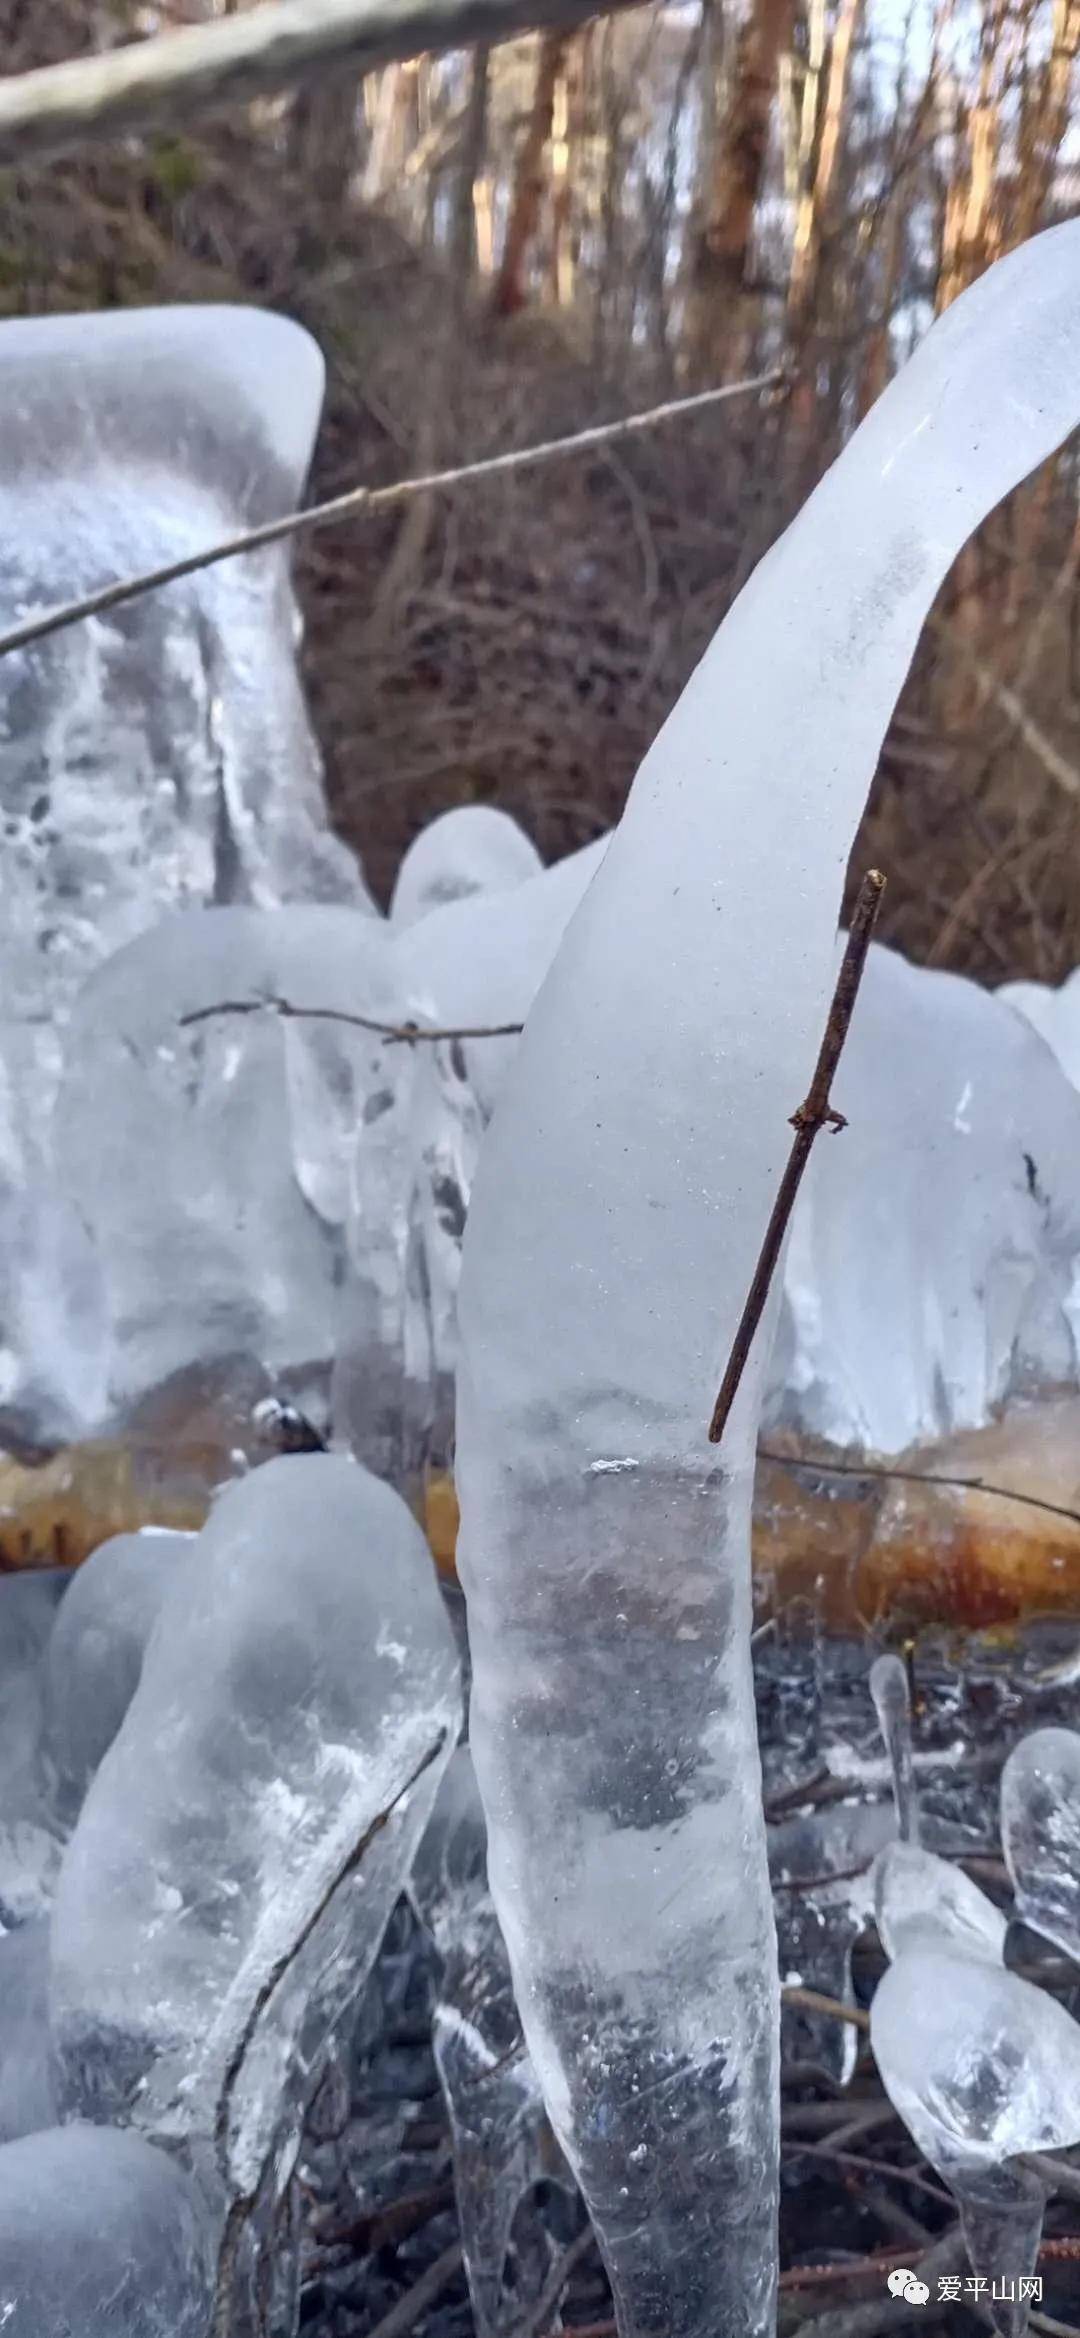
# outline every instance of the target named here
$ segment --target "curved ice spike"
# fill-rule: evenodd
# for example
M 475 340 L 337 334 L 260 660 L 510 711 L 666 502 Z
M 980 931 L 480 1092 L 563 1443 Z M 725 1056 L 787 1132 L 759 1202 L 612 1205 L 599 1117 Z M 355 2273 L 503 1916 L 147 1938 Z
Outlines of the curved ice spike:
M 942 316 L 740 596 L 657 740 L 529 1020 L 481 1157 L 464 1252 L 457 1457 L 474 1673 L 472 1748 L 490 1828 L 490 1873 L 524 2024 L 551 2115 L 590 2205 L 612 2277 L 622 2338 L 764 2338 L 774 2322 L 778 1991 L 750 1679 L 749 1515 L 754 1443 L 772 1315 L 764 1323 L 719 1451 L 704 1436 L 826 1018 L 843 873 L 887 724 L 932 598 L 963 541 L 1003 494 L 1054 450 L 1080 416 L 1080 224 L 1068 223 L 1007 257 Z
M 900 1841 L 885 1846 L 875 1862 L 873 1881 L 874 1908 L 880 1939 L 891 1962 L 915 1946 L 943 1946 L 999 1964 L 1003 1963 L 1007 1918 L 958 1866 L 910 1841 Z

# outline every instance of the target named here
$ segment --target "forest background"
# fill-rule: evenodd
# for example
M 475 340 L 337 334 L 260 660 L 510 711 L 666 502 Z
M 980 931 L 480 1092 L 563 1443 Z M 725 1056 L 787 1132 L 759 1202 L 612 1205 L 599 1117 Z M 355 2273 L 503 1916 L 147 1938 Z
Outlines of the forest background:
M 296 316 L 316 334 L 329 360 L 329 400 L 311 487 L 317 497 L 491 454 L 712 384 L 783 366 L 783 387 L 675 420 L 647 435 L 309 534 L 298 547 L 306 672 L 334 816 L 384 900 L 408 839 L 437 812 L 464 801 L 504 805 L 551 858 L 586 842 L 616 819 L 639 760 L 739 587 L 934 315 L 1009 247 L 1080 206 L 1074 87 L 1080 0 L 670 0 L 555 30 L 358 74 L 345 68 L 194 120 L 0 168 L 0 315 L 174 301 L 252 300 Z M 997 512 L 947 580 L 889 732 L 852 872 L 876 860 L 890 876 L 882 933 L 914 957 L 996 983 L 1021 973 L 1057 982 L 1080 960 L 1080 528 L 1076 442 Z M 119 0 L 0 0 L 0 72 L 13 74 L 240 10 L 228 0 L 178 0 L 158 9 Z

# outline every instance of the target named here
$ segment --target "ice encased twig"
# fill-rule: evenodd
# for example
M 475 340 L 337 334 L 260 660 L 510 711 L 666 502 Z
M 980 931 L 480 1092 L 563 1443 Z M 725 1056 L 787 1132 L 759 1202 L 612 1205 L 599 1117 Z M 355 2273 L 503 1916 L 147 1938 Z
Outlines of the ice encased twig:
M 874 1906 L 874 1857 L 896 1832 L 896 1815 L 890 1805 L 848 1803 L 796 1816 L 768 1828 L 768 1854 L 775 1912 L 780 1977 L 783 1982 L 806 1986 L 844 2004 L 853 2004 L 851 1951 Z M 849 2082 L 857 2061 L 858 2035 L 855 2027 L 809 2006 L 784 2006 L 782 2040 L 787 2060 L 815 2063 L 839 2085 Z
M 750 1680 L 749 1517 L 752 1459 L 771 1321 L 764 1324 L 717 1459 L 704 1436 L 825 1019 L 843 871 L 886 726 L 933 594 L 968 533 L 1003 494 L 1057 445 L 1078 416 L 1075 359 L 1080 349 L 1080 230 L 1069 225 L 1008 256 L 943 316 L 739 598 L 639 773 L 623 819 L 536 1003 L 481 1157 L 465 1246 L 457 1448 L 474 1676 L 472 1745 L 490 1828 L 490 1871 L 526 2032 L 554 2123 L 588 2200 L 611 2273 L 623 2338 L 761 2338 L 774 2321 L 777 1990 Z

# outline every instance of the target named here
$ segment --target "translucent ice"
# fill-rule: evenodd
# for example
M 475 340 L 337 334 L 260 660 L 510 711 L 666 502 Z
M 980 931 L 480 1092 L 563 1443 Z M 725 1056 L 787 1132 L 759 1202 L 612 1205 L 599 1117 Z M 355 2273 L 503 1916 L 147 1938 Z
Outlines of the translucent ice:
M 468 1748 L 457 1749 L 445 1775 L 412 1877 L 410 1891 L 440 1953 L 441 1969 L 433 2016 L 434 2053 L 451 2125 L 456 2193 L 464 2256 L 477 2332 L 487 2338 L 520 2321 L 535 2302 L 517 2285 L 509 2293 L 504 2276 L 512 2224 L 523 2197 L 550 2168 L 550 2153 L 545 2150 L 546 2117 L 539 2086 L 520 2032 L 506 1952 L 487 1885 L 486 1829 Z
M 361 878 L 325 825 L 317 757 L 295 667 L 297 615 L 281 547 L 216 566 L 104 616 L 83 622 L 0 662 L 0 731 L 4 752 L 3 1053 L 27 1108 L 44 1108 L 57 1067 L 57 1021 L 90 971 L 167 909 L 213 901 L 332 899 L 368 904 Z M 315 343 L 294 323 L 253 309 L 185 307 L 6 321 L 0 328 L 0 376 L 5 424 L 0 483 L 0 628 L 122 577 L 187 554 L 294 506 L 306 471 L 322 399 L 323 364 Z
M 1004 1855 L 1014 1887 L 1016 1914 L 1025 1924 L 1080 1962 L 1080 1734 L 1063 1728 L 1046 1728 L 1026 1735 L 1012 1751 L 1003 1769 L 1001 1784 L 1001 1830 Z
M 1025 1018 L 1048 1044 L 1074 1087 L 1080 1088 L 1080 969 L 1075 969 L 1057 989 L 1035 982 L 1014 982 L 1000 987 L 996 996 Z
M 973 2267 L 979 2275 L 1030 2276 L 1037 2258 L 1045 2195 L 1036 2177 L 1012 2164 L 1020 2155 L 1062 2149 L 1080 2140 L 1080 2028 L 1055 1999 L 980 1955 L 969 1956 L 945 1947 L 924 1945 L 905 1949 L 881 1980 L 871 2006 L 871 2040 L 883 2085 L 920 2151 L 949 2183 L 957 2198 Z M 1016 2297 L 990 2305 L 997 2329 L 1013 2338 L 1026 2327 L 1027 2307 Z
M 919 1809 L 914 1773 L 910 1688 L 906 1666 L 898 1655 L 887 1653 L 876 1659 L 871 1667 L 869 1679 L 870 1690 L 891 1770 L 898 1833 L 903 1842 L 918 1842 L 920 1829 Z
M 885 729 L 932 597 L 965 537 L 1001 495 L 1057 445 L 1080 413 L 1080 228 L 1067 226 L 1010 255 L 945 313 L 743 592 L 642 767 L 621 822 L 535 1005 L 482 1151 L 466 1238 L 457 1442 L 461 1543 L 474 1663 L 472 1750 L 490 1827 L 490 1873 L 528 2040 L 555 2127 L 585 2191 L 611 2273 L 623 2338 L 663 2329 L 670 2338 L 759 2338 L 773 2326 L 775 2271 L 777 1987 L 750 1677 L 749 1519 L 753 1450 L 773 1316 L 764 1325 L 718 1455 L 705 1433 L 820 1037 L 834 969 L 840 883 Z
M 43 1654 L 67 1580 L 65 1571 L 0 1575 L 0 1928 L 27 1923 L 47 1910 L 55 1883 L 60 1854 L 60 1832 L 52 1805 L 45 1753 Z
M 270 2158 L 287 2179 L 304 2109 L 341 2008 L 360 1991 L 458 1732 L 459 1678 L 451 1634 L 422 1535 L 396 1494 L 344 1457 L 313 1455 L 274 1460 L 223 1490 L 197 1543 L 170 1577 L 129 1709 L 92 1782 L 63 1862 L 53 1920 L 52 2017 L 66 2111 L 134 2122 L 153 2140 L 184 2140 L 190 2153 L 212 2150 L 218 2174 L 237 2201 L 256 2199 Z
M 1080 1099 L 1029 1027 L 978 986 L 960 976 L 913 967 L 889 950 L 873 948 L 833 1090 L 849 1126 L 816 1146 L 796 1212 L 784 1276 L 784 1310 L 769 1411 L 835 1443 L 888 1453 L 984 1424 L 1004 1399 L 1078 1377 L 1070 1301 L 1080 1246 L 1080 1194 L 1074 1170 L 1080 1151 Z
M 119 2338 L 205 2338 L 211 2299 L 211 2269 L 205 2215 L 191 2182 L 175 2162 L 134 2135 L 74 2123 L 8 2143 L 0 2150 L 0 2326 L 6 2338 Z
M 404 926 L 446 904 L 478 893 L 504 891 L 540 873 L 541 859 L 530 839 L 509 815 L 492 806 L 463 804 L 433 820 L 412 842 L 399 868 L 390 907 L 391 922 Z
M 291 1375 L 301 1389 L 328 1374 L 337 1334 L 337 1290 L 343 1273 L 348 1182 L 370 1099 L 391 1088 L 406 1050 L 388 1050 L 378 1033 L 331 1021 L 289 1023 L 273 1010 L 199 1017 L 222 1004 L 282 998 L 292 1005 L 399 1020 L 385 925 L 348 908 L 319 905 L 266 913 L 246 908 L 193 912 L 167 920 L 110 959 L 81 993 L 68 1035 L 65 1076 L 56 1111 L 56 1155 L 102 1257 L 114 1326 L 114 1396 L 126 1402 L 187 1366 L 230 1358 L 254 1359 L 273 1375 Z
M 113 1537 L 99 1546 L 76 1572 L 53 1627 L 45 1655 L 44 1682 L 48 1757 L 54 1775 L 57 1807 L 63 1821 L 73 1823 L 94 1773 L 117 1733 L 139 1681 L 146 1645 L 163 1601 L 196 1541 L 194 1534 L 150 1530 Z
M 51 2043 L 48 2013 L 49 1926 L 47 1918 L 40 1918 L 0 1937 L 0 2143 L 55 2125 L 57 2114 L 51 2066 Z
M 894 1835 L 897 1821 L 890 1805 L 851 1802 L 795 1817 L 768 1828 L 768 1855 L 775 1910 L 780 1974 L 843 2003 L 853 2003 L 851 1971 L 853 1944 L 874 1910 L 874 1857 Z M 785 2006 L 783 2018 L 785 2053 L 791 2061 L 809 2061 L 826 2070 L 837 2084 L 846 2084 L 854 2072 L 859 2037 L 854 2026 L 808 2008 Z
M 1001 1965 L 1008 1922 L 1002 1913 L 956 1863 L 941 1857 L 908 1840 L 885 1846 L 876 1862 L 873 1883 L 873 1900 L 878 1930 L 890 1961 L 918 1947 L 948 1946 L 965 1955 L 982 1957 Z

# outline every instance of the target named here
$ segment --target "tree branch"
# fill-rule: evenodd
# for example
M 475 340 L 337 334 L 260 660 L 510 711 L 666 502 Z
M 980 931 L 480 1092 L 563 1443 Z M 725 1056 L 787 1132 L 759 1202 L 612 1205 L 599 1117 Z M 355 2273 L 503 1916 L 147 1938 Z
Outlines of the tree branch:
M 179 1028 L 190 1028 L 223 1016 L 245 1016 L 270 1010 L 284 1020 L 327 1021 L 363 1030 L 395 1043 L 412 1045 L 418 1042 L 461 1041 L 520 1035 L 524 1025 L 518 1021 L 495 1025 L 441 1027 L 419 1025 L 413 1022 L 395 1023 L 370 1017 L 354 1011 L 298 1006 L 283 997 L 268 996 L 249 1000 L 223 1001 L 204 1008 L 193 1010 L 179 1018 Z
M 846 1124 L 830 1103 L 830 1091 L 848 1030 L 886 880 L 878 870 L 871 870 L 863 880 L 851 920 L 848 938 L 810 1088 L 805 1099 L 790 1118 L 796 1134 L 767 1227 L 754 1274 L 709 1425 L 709 1442 L 720 1443 L 767 1299 L 797 1194 L 817 1135 L 826 1124 L 838 1130 Z
M 262 6 L 207 23 L 170 31 L 110 51 L 0 80 L 0 164 L 50 159 L 87 143 L 172 126 L 213 109 L 242 104 L 337 68 L 360 76 L 388 64 L 478 43 L 506 41 L 538 27 L 574 27 L 595 14 L 595 0 L 265 0 Z M 605 7 L 625 7 L 635 0 L 605 0 Z

